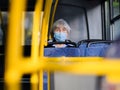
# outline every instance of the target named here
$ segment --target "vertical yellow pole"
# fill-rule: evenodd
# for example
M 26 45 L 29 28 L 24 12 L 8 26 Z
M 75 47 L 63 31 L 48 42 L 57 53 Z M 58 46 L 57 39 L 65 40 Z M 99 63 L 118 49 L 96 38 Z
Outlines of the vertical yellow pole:
M 57 8 L 58 2 L 58 0 L 55 0 L 55 3 L 52 15 L 50 26 L 50 30 L 51 30 L 53 24 L 55 13 Z M 48 37 L 51 38 L 51 35 Z M 52 31 L 50 31 L 50 32 L 51 32 Z
M 41 36 L 40 40 L 41 38 L 40 43 L 40 57 L 43 57 L 44 55 L 44 45 L 48 44 L 47 43 L 47 36 L 48 30 L 49 20 L 50 12 L 52 4 L 52 0 L 47 0 L 45 5 L 45 9 L 43 19 L 42 29 Z
M 55 0 L 55 3 L 52 15 L 52 17 L 50 25 L 50 30 L 51 30 L 53 24 L 55 13 L 57 8 L 58 2 L 60 0 Z M 48 72 L 48 90 L 50 90 L 50 72 Z M 51 33 L 49 36 L 49 40 L 51 37 Z M 50 31 L 50 32 L 51 32 L 52 31 Z M 46 38 L 46 40 L 47 40 L 47 39 Z
M 43 90 L 43 72 L 44 71 L 40 70 L 39 78 L 40 78 L 39 86 L 39 90 Z
M 52 4 L 52 0 L 46 0 L 44 13 L 43 20 L 42 29 L 41 33 L 41 37 L 40 40 L 41 38 L 40 43 L 40 57 L 41 59 L 44 55 L 44 45 L 47 45 L 47 36 L 48 32 L 49 18 Z M 39 86 L 39 90 L 43 90 L 43 71 L 40 71 L 40 77 L 39 75 L 40 81 Z M 49 86 L 49 85 L 48 84 L 48 86 Z
M 52 4 L 52 0 L 50 0 L 46 3 L 45 12 L 45 20 L 46 22 L 45 33 L 44 37 L 45 35 L 45 45 L 47 45 L 48 35 L 48 31 L 49 21 L 50 15 Z
M 18 71 L 21 70 L 17 67 L 19 64 L 20 59 L 22 55 L 21 37 L 21 28 L 22 12 L 24 11 L 25 7 L 26 0 L 12 0 L 12 2 L 10 6 L 11 6 L 10 8 L 9 21 L 8 32 L 7 43 L 6 54 L 5 61 L 6 59 L 5 63 L 6 67 L 5 65 L 5 83 L 7 86 L 7 90 L 17 90 L 21 89 L 19 87 L 20 79 L 22 74 Z
M 40 70 L 39 75 L 39 90 L 43 90 L 43 86 L 44 88 L 43 83 L 43 72 L 44 71 Z M 41 18 L 42 18 L 40 22 L 41 27 L 40 28 L 40 34 L 42 31 L 42 23 L 44 12 L 41 13 Z M 41 33 L 40 36 L 41 37 Z M 39 39 L 41 40 L 41 38 Z M 41 44 L 41 43 L 40 42 L 40 44 Z
M 43 0 L 37 0 L 36 4 L 35 9 L 33 20 L 33 24 L 32 35 L 32 47 L 31 51 L 32 49 L 31 53 L 31 57 L 34 62 L 38 61 L 39 55 L 39 38 L 40 24 L 41 18 L 42 20 L 41 16 L 43 4 Z M 37 73 L 33 73 L 31 77 L 31 82 L 32 90 L 38 90 L 38 73 L 36 72 Z

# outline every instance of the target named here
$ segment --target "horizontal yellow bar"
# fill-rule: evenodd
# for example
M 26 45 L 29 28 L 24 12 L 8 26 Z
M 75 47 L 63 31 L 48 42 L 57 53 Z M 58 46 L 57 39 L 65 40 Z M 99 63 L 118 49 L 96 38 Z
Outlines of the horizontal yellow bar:
M 38 59 L 42 59 L 38 61 L 39 60 L 34 61 L 30 60 L 33 58 L 21 58 L 22 61 L 16 62 L 20 64 L 18 65 L 17 66 L 18 70 L 21 76 L 21 73 L 25 74 L 26 73 L 31 73 L 36 72 L 42 70 L 46 70 L 50 72 L 52 71 L 53 72 L 63 72 L 72 74 L 85 75 L 85 74 L 88 75 L 103 75 L 107 76 L 107 79 L 108 81 L 113 83 L 120 82 L 120 77 L 119 79 L 120 73 L 120 60 L 118 59 L 108 59 L 97 57 L 56 57 L 58 58 L 52 57 L 43 57 Z M 115 67 L 112 67 L 113 66 Z
M 118 74 L 116 73 L 120 72 L 120 60 L 118 59 L 107 59 L 95 57 L 69 57 L 53 58 L 49 57 L 49 58 L 47 57 L 43 57 L 45 58 L 38 58 L 42 60 L 38 61 L 34 61 L 34 62 L 30 60 L 26 60 L 19 63 L 21 63 L 19 67 L 21 67 L 20 69 L 24 72 L 29 73 L 37 71 L 40 69 L 42 69 L 50 71 L 56 71 L 67 72 L 75 74 L 81 74 L 98 75 L 104 75 L 108 74 L 107 75 L 112 73 L 113 74 Z M 113 66 L 115 67 L 112 67 Z
M 104 59 L 105 58 L 97 57 L 67 57 L 61 56 L 63 57 L 44 57 L 45 60 L 49 62 L 82 62 L 95 61 L 100 61 Z

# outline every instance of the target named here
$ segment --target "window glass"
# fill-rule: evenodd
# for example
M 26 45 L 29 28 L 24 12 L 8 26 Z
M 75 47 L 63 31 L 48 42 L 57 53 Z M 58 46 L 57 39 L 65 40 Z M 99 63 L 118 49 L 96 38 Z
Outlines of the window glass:
M 115 22 L 114 21 L 113 30 L 113 39 L 115 40 L 120 34 L 120 19 L 118 20 Z
M 33 20 L 33 12 L 27 12 L 25 18 L 25 45 L 30 45 L 31 43 L 32 30 Z
M 24 28 L 25 32 L 24 30 L 25 35 L 24 42 L 25 45 L 30 45 L 31 43 L 32 27 L 33 21 L 33 12 L 26 12 L 25 15 Z M 1 22 L 0 27 L 0 45 L 2 45 L 3 44 L 5 40 L 4 36 L 6 36 L 7 29 L 8 25 L 8 12 L 2 12 Z M 22 24 L 21 23 L 21 25 L 22 25 Z
M 7 31 L 8 23 L 8 13 L 6 12 L 1 12 L 1 16 L 0 21 L 1 19 L 0 28 L 0 45 L 3 45 L 5 41 L 5 35 Z
M 111 18 L 112 16 L 111 21 L 113 22 L 110 22 L 109 18 L 110 20 L 109 15 L 109 5 L 108 7 L 109 0 L 107 1 L 106 1 L 105 5 L 106 7 L 105 8 L 106 12 L 105 10 L 106 14 L 105 12 L 106 16 L 106 30 L 107 30 L 106 34 L 109 39 L 114 40 L 120 35 L 120 29 L 119 31 L 120 25 L 120 19 L 113 19 L 116 17 L 119 15 L 120 15 L 120 0 L 110 0 L 110 1 L 111 5 L 110 3 L 111 13 Z
M 112 14 L 113 18 L 119 15 L 120 13 L 120 0 L 112 0 Z

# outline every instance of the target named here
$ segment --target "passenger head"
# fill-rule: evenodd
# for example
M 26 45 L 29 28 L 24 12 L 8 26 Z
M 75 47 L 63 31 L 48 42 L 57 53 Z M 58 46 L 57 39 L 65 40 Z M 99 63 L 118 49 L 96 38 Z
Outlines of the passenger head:
M 71 29 L 67 22 L 65 20 L 61 19 L 57 20 L 53 25 L 52 30 L 52 38 L 56 39 L 54 40 L 58 42 L 63 42 L 68 39 L 69 34 Z

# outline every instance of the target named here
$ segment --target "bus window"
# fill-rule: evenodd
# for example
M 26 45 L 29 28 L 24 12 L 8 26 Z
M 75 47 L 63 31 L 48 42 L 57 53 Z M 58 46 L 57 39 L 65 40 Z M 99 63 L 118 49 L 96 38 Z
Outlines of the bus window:
M 27 12 L 25 18 L 25 45 L 31 45 L 31 39 L 32 31 L 33 17 L 33 12 Z
M 120 5 L 120 1 L 118 0 L 111 0 L 111 6 L 112 4 L 111 8 L 112 12 L 111 11 L 112 16 L 111 17 L 113 18 L 120 14 L 120 7 L 119 9 Z
M 114 21 L 113 28 L 113 39 L 115 40 L 120 34 L 120 19 L 118 20 L 115 22 Z
M 7 31 L 7 29 L 8 17 L 7 12 L 4 11 L 3 13 L 1 10 L 1 18 L 0 31 L 0 45 L 4 45 L 5 41 L 5 35 Z
M 119 0 L 108 0 L 107 2 L 106 0 L 105 6 L 105 10 L 106 20 L 105 18 L 106 26 L 106 35 L 107 39 L 114 40 L 118 37 L 120 32 L 119 33 L 120 29 L 119 31 L 120 25 L 119 27 L 120 21 L 119 17 L 120 19 L 120 11 L 119 6 L 120 8 Z
M 30 45 L 31 43 L 32 27 L 33 19 L 33 12 L 31 11 L 27 12 L 25 14 L 25 21 L 21 23 L 24 23 L 24 28 L 25 32 L 24 35 L 25 33 L 24 41 L 24 45 Z M 0 28 L 0 45 L 1 45 L 5 42 L 5 38 L 7 33 L 8 21 L 8 12 L 7 11 L 3 11 L 1 12 L 2 16 L 2 20 Z
M 111 39 L 115 40 L 119 35 L 120 32 L 119 31 L 120 26 L 119 25 L 120 21 L 119 17 L 120 13 L 120 7 L 119 9 L 120 5 L 120 1 L 118 0 L 110 0 L 110 5 L 111 19 L 110 17 L 111 21 L 110 23 L 111 25 L 111 29 L 110 27 L 111 35 Z

